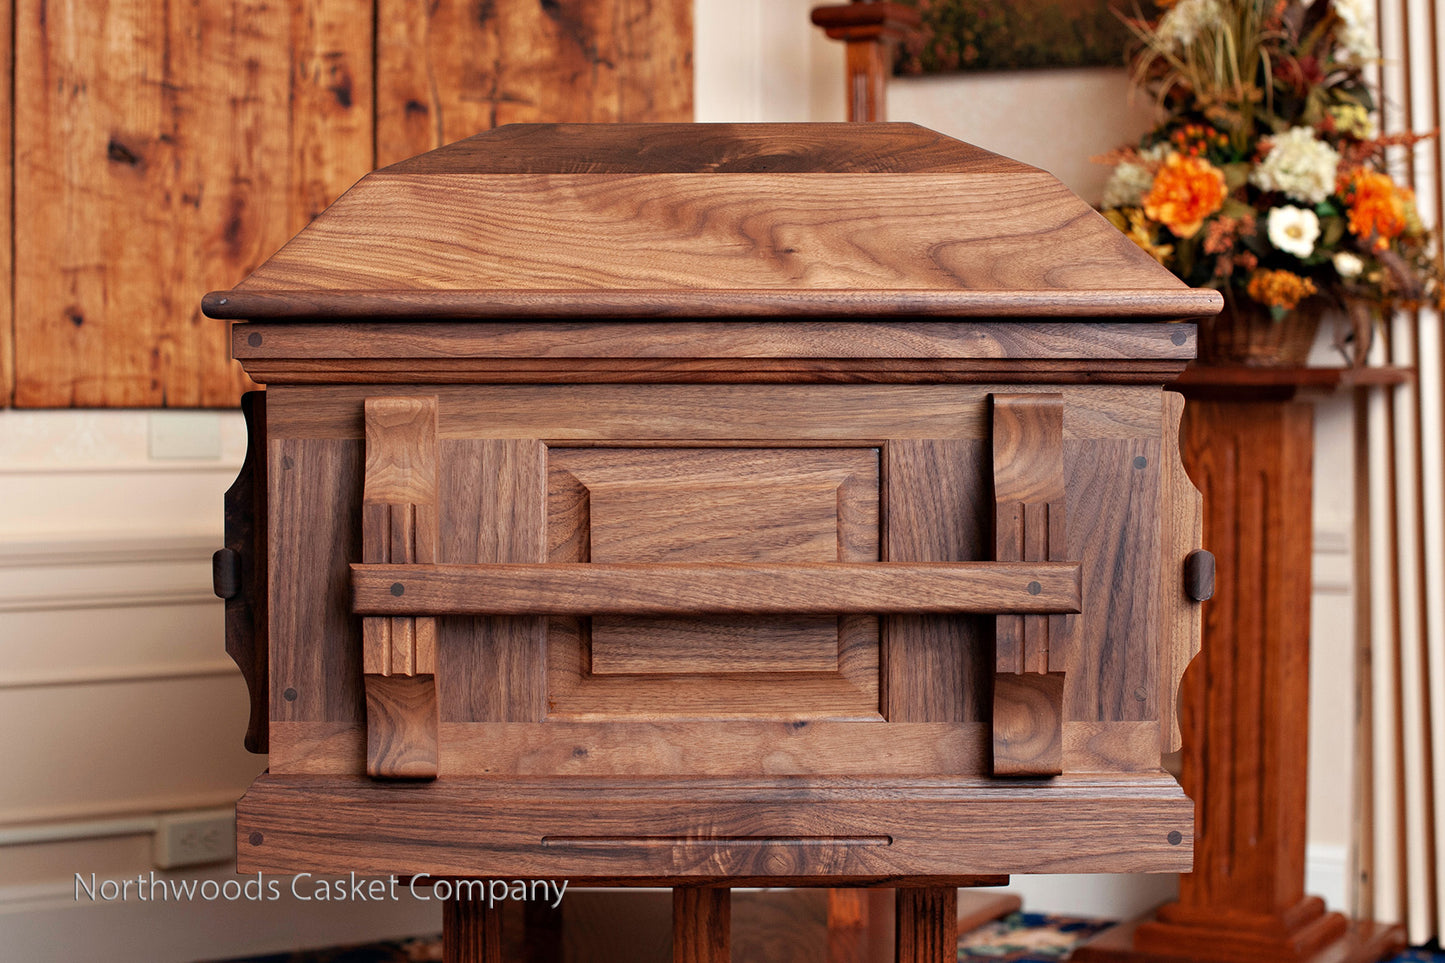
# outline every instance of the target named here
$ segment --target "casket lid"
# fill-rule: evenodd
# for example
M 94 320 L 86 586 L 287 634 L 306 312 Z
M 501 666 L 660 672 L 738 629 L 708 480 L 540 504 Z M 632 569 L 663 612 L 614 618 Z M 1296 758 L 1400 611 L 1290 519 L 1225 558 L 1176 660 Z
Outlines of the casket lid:
M 203 308 L 212 317 L 240 319 L 834 316 L 1175 319 L 1215 315 L 1223 303 L 1217 291 L 1189 289 L 1048 173 L 912 124 L 723 124 L 515 125 L 498 128 L 368 174 L 232 291 L 207 294 Z

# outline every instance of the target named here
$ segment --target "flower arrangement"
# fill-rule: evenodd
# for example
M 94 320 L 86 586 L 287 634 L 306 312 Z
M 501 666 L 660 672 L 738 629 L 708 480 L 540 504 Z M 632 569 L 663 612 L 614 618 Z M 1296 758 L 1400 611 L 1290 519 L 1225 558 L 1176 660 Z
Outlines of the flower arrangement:
M 1261 309 L 1278 322 L 1304 304 L 1316 307 L 1331 303 L 1347 309 L 1358 334 L 1367 334 L 1371 317 L 1389 309 L 1443 302 L 1442 272 L 1431 234 L 1422 227 L 1412 193 L 1384 171 L 1386 148 L 1414 145 L 1419 135 L 1378 136 L 1372 116 L 1376 104 L 1363 71 L 1378 55 L 1368 0 L 1169 0 L 1157 20 L 1127 19 L 1139 46 L 1132 59 L 1134 83 L 1155 95 L 1162 120 L 1139 144 L 1099 159 L 1115 166 L 1103 197 L 1103 214 L 1137 244 L 1189 284 L 1221 289 L 1231 310 Z

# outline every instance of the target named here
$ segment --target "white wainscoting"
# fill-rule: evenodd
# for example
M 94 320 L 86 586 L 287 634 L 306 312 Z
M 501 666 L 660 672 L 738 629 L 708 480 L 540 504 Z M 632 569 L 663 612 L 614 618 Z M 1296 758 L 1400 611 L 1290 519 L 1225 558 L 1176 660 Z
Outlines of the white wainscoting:
M 248 714 L 245 684 L 224 651 L 222 604 L 211 594 L 210 555 L 221 543 L 222 496 L 239 468 L 245 446 L 244 425 L 235 412 L 0 411 L 0 732 L 5 733 L 0 764 L 0 961 L 177 961 L 262 953 L 437 931 L 441 921 L 434 905 L 413 903 L 194 902 L 174 903 L 76 901 L 74 873 L 121 879 L 152 871 L 150 828 L 157 813 L 232 805 L 267 761 L 241 747 Z M 161 877 L 195 879 L 233 876 L 225 864 L 157 873 Z

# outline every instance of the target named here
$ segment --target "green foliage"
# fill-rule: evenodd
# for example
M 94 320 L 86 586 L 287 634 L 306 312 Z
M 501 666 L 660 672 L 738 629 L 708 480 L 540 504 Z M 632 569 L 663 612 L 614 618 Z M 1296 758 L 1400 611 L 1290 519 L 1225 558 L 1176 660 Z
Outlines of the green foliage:
M 899 0 L 919 10 L 924 20 L 921 34 L 899 48 L 894 71 L 905 74 L 957 71 L 979 71 L 1072 66 L 1123 66 L 1129 32 L 1107 1 L 1099 0 L 919 0 Z

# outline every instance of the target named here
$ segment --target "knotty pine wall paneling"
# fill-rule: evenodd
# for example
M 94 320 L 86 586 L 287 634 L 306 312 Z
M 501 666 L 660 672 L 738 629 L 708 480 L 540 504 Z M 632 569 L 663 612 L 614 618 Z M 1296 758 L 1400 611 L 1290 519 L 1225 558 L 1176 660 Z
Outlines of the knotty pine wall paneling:
M 298 0 L 202 0 L 187 4 L 147 0 L 0 0 L 0 30 L 8 30 L 14 3 L 14 38 L 0 36 L 7 58 L 13 52 L 15 101 L 0 105 L 0 122 L 15 129 L 14 174 L 0 157 L 16 203 L 0 190 L 0 221 L 14 230 L 13 286 L 0 315 L 0 399 L 21 407 L 145 407 L 232 406 L 249 383 L 229 359 L 227 326 L 199 315 L 200 295 L 235 284 L 368 170 L 499 124 L 520 121 L 690 120 L 692 112 L 691 0 Z M 0 271 L 9 268 L 8 248 L 0 256 Z
M 16 28 L 16 385 L 16 406 L 213 406 L 234 404 L 247 381 L 228 358 L 226 326 L 200 316 L 198 298 L 206 290 L 229 285 L 249 271 L 370 166 L 370 0 L 313 0 L 299 5 L 271 2 L 168 3 L 163 0 L 89 0 L 82 4 L 19 0 Z
M 13 0 L 0 0 L 0 276 L 3 280 L 4 294 L 0 298 L 0 409 L 10 404 L 13 392 L 14 368 L 14 331 L 12 199 L 10 187 L 13 183 L 12 122 L 13 116 Z

